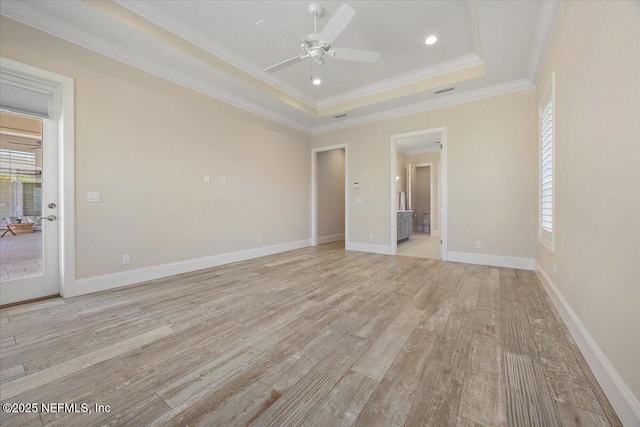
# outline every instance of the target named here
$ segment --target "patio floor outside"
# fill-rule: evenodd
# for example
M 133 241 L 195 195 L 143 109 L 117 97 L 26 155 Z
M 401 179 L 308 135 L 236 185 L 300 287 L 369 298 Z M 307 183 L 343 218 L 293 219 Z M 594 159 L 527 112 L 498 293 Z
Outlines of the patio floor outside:
M 38 276 L 42 274 L 42 234 L 39 230 L 33 233 L 12 235 L 8 233 L 0 239 L 0 280 L 4 282 L 8 280 Z M 3 229 L 0 234 L 4 232 Z

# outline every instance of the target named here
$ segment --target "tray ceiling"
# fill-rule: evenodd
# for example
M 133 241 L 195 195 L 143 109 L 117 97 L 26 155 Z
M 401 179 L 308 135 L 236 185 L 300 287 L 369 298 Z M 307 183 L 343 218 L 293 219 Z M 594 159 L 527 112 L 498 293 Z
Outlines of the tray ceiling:
M 129 1 L 110 2 L 3 0 L 0 7 L 3 15 L 261 115 L 308 132 L 316 132 L 507 92 L 533 87 L 557 12 L 558 3 L 539 1 L 513 2 L 489 1 L 368 1 L 346 2 L 357 11 L 350 24 L 332 46 L 380 51 L 378 63 L 347 62 L 328 58 L 318 69 L 322 78 L 321 86 L 311 85 L 309 60 L 269 75 L 262 69 L 300 53 L 300 48 L 287 39 L 263 32 L 254 25 L 261 18 L 301 39 L 313 30 L 313 19 L 306 11 L 311 2 L 289 1 Z M 319 2 L 326 10 L 318 20 L 318 29 L 322 29 L 342 2 Z M 437 96 L 430 89 L 449 84 L 456 86 L 454 90 Z M 439 39 L 433 46 L 425 45 L 424 40 L 433 33 Z M 340 113 L 348 113 L 344 118 L 334 119 Z

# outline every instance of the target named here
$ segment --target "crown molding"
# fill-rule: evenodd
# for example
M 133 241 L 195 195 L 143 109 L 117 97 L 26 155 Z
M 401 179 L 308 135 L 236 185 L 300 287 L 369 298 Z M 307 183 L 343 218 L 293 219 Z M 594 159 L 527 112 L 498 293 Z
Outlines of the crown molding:
M 115 0 L 115 2 L 195 45 L 228 62 L 245 72 L 262 81 L 282 91 L 308 106 L 317 110 L 400 87 L 409 84 L 483 63 L 482 59 L 475 53 L 464 56 L 429 67 L 397 76 L 317 101 L 312 97 L 288 84 L 275 75 L 267 74 L 252 62 L 216 44 L 200 32 L 188 26 L 160 8 L 150 3 L 127 0 Z M 472 36 L 475 46 L 480 44 L 479 26 L 475 26 L 472 30 Z M 470 8 L 470 13 L 475 12 L 475 18 L 477 22 L 477 5 L 475 9 Z
M 322 109 L 386 91 L 431 78 L 485 63 L 482 59 L 474 53 L 457 58 L 428 67 L 380 81 L 333 96 L 321 99 L 317 102 L 318 109 Z
M 0 4 L 0 13 L 9 18 L 75 44 L 152 74 L 164 79 L 196 91 L 244 110 L 306 133 L 310 133 L 311 128 L 306 125 L 226 91 L 216 86 L 193 77 L 104 39 L 36 9 L 16 0 L 3 0 Z
M 312 127 L 222 89 L 212 84 L 193 77 L 114 43 L 106 40 L 16 0 L 3 0 L 0 4 L 0 13 L 11 19 L 134 67 L 252 113 L 297 130 L 310 134 L 316 134 L 402 116 L 509 93 L 533 88 L 534 86 L 529 79 L 522 79 L 396 108 L 336 122 Z M 429 72 L 433 73 L 453 71 L 452 67 L 457 65 L 463 68 L 475 61 L 482 62 L 477 55 L 473 54 L 432 67 L 386 80 L 402 85 L 413 79 L 420 79 L 419 74 Z M 556 17 L 560 2 L 554 2 L 553 13 L 546 11 L 540 15 L 536 39 L 540 39 L 545 32 L 542 28 L 547 28 L 546 44 L 542 43 L 542 58 Z M 551 24 L 540 24 L 541 20 L 545 22 L 550 19 Z M 544 3 L 543 8 L 551 8 Z M 446 64 L 451 68 L 447 71 Z M 543 15 L 548 17 L 543 20 Z
M 149 3 L 130 0 L 114 0 L 119 4 L 137 14 L 149 20 L 195 45 L 226 61 L 256 78 L 282 91 L 308 106 L 317 110 L 400 87 L 408 84 L 484 63 L 477 53 L 471 54 L 425 68 L 387 79 L 330 97 L 324 98 L 317 101 L 312 97 L 288 84 L 275 75 L 267 74 L 252 62 L 212 42 L 208 37 L 188 26 L 160 8 Z M 475 25 L 472 29 L 472 37 L 475 50 L 481 52 L 479 26 Z M 477 24 L 477 6 L 474 2 L 475 8 L 470 7 L 469 14 L 475 13 L 475 23 Z
M 172 33 L 220 58 L 256 78 L 284 92 L 288 95 L 314 109 L 318 108 L 314 98 L 288 84 L 274 74 L 264 73 L 262 69 L 252 62 L 214 43 L 206 36 L 176 19 L 170 14 L 151 3 L 128 0 L 114 0 L 115 2 Z
M 527 77 L 530 82 L 536 83 L 545 58 L 559 12 L 562 0 L 542 1 L 531 52 L 527 69 Z
M 461 93 L 393 109 L 383 111 L 345 120 L 335 123 L 331 123 L 314 127 L 310 130 L 312 134 L 317 134 L 350 127 L 382 120 L 399 117 L 458 104 L 530 89 L 535 87 L 528 79 L 520 79 L 513 81 Z

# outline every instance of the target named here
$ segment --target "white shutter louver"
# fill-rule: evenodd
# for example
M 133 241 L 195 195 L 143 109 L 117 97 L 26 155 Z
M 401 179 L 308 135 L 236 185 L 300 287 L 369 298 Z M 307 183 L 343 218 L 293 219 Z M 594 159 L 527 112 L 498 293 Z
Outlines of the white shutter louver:
M 2 110 L 18 114 L 47 119 L 49 118 L 49 100 L 50 94 L 48 93 L 22 87 L 4 82 L 0 82 L 0 107 Z
M 553 110 L 552 99 L 549 99 L 541 113 L 540 118 L 540 217 L 540 225 L 542 229 L 553 233 L 553 135 Z

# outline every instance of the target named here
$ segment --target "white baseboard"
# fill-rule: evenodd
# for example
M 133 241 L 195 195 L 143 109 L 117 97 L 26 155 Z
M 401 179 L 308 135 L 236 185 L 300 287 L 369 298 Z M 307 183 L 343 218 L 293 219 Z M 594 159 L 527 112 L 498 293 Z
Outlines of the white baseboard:
M 382 254 L 391 255 L 391 246 L 385 245 L 373 244 L 369 244 L 350 242 L 346 242 L 345 249 L 348 250 L 364 252 Z
M 336 234 L 327 236 L 319 237 L 317 239 L 317 244 L 323 244 L 330 243 L 338 241 L 341 241 L 345 239 L 345 235 L 346 234 L 342 233 L 340 234 Z
M 534 270 L 534 259 L 508 256 L 502 256 L 485 254 L 448 251 L 447 256 L 447 261 L 456 262 L 502 267 L 530 270 Z
M 172 263 L 98 276 L 76 280 L 74 289 L 65 293 L 64 297 L 71 297 L 139 283 L 170 276 L 208 268 L 230 263 L 246 260 L 302 248 L 310 246 L 310 240 L 299 241 L 251 249 Z
M 539 279 L 565 323 L 602 389 L 625 427 L 640 427 L 640 404 L 638 399 L 632 392 L 599 347 L 561 293 L 538 263 L 535 261 L 535 271 Z

